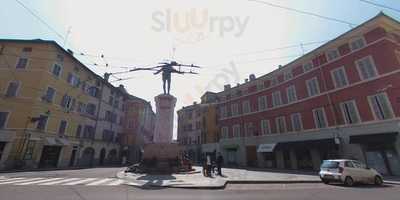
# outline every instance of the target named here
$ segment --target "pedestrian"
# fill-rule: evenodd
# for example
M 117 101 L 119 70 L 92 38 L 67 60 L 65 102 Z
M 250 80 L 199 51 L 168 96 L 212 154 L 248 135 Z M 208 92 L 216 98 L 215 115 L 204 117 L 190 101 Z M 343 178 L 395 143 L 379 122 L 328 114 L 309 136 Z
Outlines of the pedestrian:
M 212 162 L 211 164 L 211 159 L 210 155 L 206 155 L 206 159 L 207 171 L 207 176 L 211 177 L 211 166 Z
M 205 155 L 203 154 L 201 158 L 202 168 L 202 172 L 204 177 L 205 176 L 206 178 L 207 174 L 207 164 Z
M 217 165 L 218 175 L 221 176 L 222 176 L 222 170 L 221 170 L 223 162 L 224 162 L 223 157 L 219 151 L 217 159 Z

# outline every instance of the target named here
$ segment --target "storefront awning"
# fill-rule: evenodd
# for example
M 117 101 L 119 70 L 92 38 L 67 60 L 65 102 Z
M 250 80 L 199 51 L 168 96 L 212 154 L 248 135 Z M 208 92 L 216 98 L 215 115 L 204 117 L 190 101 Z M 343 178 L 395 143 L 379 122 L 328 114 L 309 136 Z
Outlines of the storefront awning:
M 396 141 L 396 138 L 398 134 L 398 132 L 390 132 L 388 133 L 382 133 L 376 134 L 362 135 L 350 136 L 350 144 L 355 144 L 376 143 L 392 143 Z
M 274 143 L 270 143 L 272 144 L 260 144 L 258 147 L 257 152 L 273 152 L 275 147 L 278 144 Z
M 70 143 L 68 139 L 64 138 L 57 138 L 57 141 L 64 146 L 66 146 L 70 145 Z
M 235 150 L 239 148 L 239 145 L 237 144 L 230 144 L 228 145 L 224 145 L 223 148 L 226 149 L 230 149 Z
M 60 146 L 61 144 L 55 140 L 57 139 L 53 137 L 46 137 L 45 140 L 45 145 L 52 146 Z
M 323 148 L 331 148 L 335 147 L 335 142 L 333 138 L 329 138 L 327 139 L 309 140 L 297 141 L 283 142 L 279 142 L 275 148 L 278 149 L 282 149 L 301 148 L 306 148 L 304 147 L 311 148 L 318 148 L 316 149 Z

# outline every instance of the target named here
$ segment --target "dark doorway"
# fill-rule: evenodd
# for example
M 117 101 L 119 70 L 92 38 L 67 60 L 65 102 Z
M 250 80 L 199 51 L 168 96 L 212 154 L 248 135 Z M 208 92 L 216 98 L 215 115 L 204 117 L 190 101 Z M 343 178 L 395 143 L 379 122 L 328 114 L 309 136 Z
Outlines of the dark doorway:
M 70 162 L 69 163 L 69 167 L 71 167 L 75 165 L 76 156 L 77 152 L 77 149 L 73 149 L 71 155 Z
M 91 167 L 93 166 L 94 156 L 95 152 L 93 148 L 89 147 L 88 147 L 84 149 L 83 154 L 80 160 L 81 166 L 87 167 Z
M 304 170 L 313 170 L 313 165 L 310 151 L 307 149 L 296 149 L 296 153 L 298 168 Z
M 254 167 L 258 166 L 257 165 L 257 148 L 254 144 L 253 146 L 246 146 L 246 154 L 247 162 L 247 166 Z
M 118 158 L 117 155 L 117 151 L 116 149 L 112 149 L 108 154 L 108 159 L 107 159 L 109 164 L 117 164 L 118 159 L 116 158 Z
M 57 167 L 60 154 L 61 150 L 62 147 L 58 146 L 44 146 L 42 152 L 41 158 L 39 164 L 39 168 L 55 168 Z
M 106 151 L 103 147 L 103 149 L 101 149 L 100 156 L 99 164 L 102 165 L 104 165 L 104 160 L 106 155 Z

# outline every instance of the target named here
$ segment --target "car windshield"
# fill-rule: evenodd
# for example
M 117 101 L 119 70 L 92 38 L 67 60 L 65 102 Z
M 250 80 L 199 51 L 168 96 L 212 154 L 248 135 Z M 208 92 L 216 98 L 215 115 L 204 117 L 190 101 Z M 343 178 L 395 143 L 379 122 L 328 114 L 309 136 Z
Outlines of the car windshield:
M 321 166 L 321 168 L 338 168 L 339 166 L 339 162 L 335 161 L 324 161 Z

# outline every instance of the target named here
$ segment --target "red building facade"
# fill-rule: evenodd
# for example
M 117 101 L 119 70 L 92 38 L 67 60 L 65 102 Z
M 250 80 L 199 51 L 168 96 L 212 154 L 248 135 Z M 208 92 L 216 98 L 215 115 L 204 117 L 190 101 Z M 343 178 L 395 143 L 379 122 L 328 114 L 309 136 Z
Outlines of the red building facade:
M 399 154 L 400 150 L 399 134 L 400 124 L 400 23 L 382 13 L 370 20 L 283 67 L 259 78 L 250 77 L 250 81 L 233 88 L 227 85 L 224 91 L 218 93 L 219 100 L 218 107 L 219 113 L 218 120 L 220 131 L 220 151 L 225 155 L 227 163 L 242 165 L 254 165 L 262 167 L 301 169 L 318 169 L 321 160 L 329 158 L 351 158 L 361 160 L 385 174 L 400 174 Z

